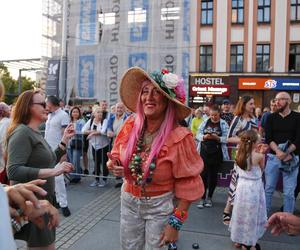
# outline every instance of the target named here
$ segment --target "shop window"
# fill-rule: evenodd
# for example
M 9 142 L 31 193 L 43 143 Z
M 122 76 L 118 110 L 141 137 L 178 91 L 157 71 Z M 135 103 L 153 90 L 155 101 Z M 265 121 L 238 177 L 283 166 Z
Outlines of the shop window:
M 258 44 L 256 47 L 256 71 L 259 72 L 269 72 L 270 70 L 270 45 L 268 44 Z
M 243 52 L 244 46 L 242 45 L 231 45 L 230 52 L 230 71 L 233 72 L 243 72 L 243 56 L 244 50 Z
M 257 19 L 258 23 L 269 23 L 270 21 L 271 2 L 271 0 L 258 0 L 258 4 Z
M 300 0 L 291 0 L 290 11 L 290 16 L 292 17 L 290 17 L 292 22 L 295 21 L 300 21 Z
M 200 72 L 212 72 L 212 46 L 210 45 L 206 45 L 204 46 L 200 46 Z
M 231 22 L 235 24 L 242 24 L 244 21 L 244 1 L 242 0 L 232 0 L 232 9 Z
M 290 45 L 289 56 L 289 72 L 300 72 L 300 44 L 292 44 Z
M 202 0 L 201 3 L 201 24 L 204 25 L 209 25 L 213 24 L 213 0 Z

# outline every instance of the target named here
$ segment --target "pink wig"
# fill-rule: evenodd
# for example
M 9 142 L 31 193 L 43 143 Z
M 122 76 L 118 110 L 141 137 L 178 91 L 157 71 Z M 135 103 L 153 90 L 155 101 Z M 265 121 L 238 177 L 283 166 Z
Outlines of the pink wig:
M 121 161 L 125 171 L 125 176 L 130 180 L 132 180 L 131 175 L 129 168 L 129 163 L 135 150 L 136 144 L 140 136 L 146 120 L 143 110 L 141 99 L 142 88 L 150 81 L 145 81 L 142 85 L 141 91 L 138 98 L 136 116 L 134 125 L 129 137 L 128 143 L 125 152 L 121 157 Z M 151 150 L 147 161 L 144 167 L 145 179 L 149 174 L 149 167 L 153 159 L 153 158 L 157 157 L 160 150 L 174 126 L 175 120 L 175 109 L 174 105 L 172 101 L 168 101 L 168 105 L 165 114 L 165 118 L 161 125 L 157 135 L 154 140 L 152 144 Z

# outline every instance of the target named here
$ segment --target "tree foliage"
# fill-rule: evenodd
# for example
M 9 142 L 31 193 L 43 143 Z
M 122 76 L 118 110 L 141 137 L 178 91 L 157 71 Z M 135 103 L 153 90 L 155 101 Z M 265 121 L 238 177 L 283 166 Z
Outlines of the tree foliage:
M 6 104 L 11 104 L 15 101 L 19 94 L 18 91 L 18 80 L 14 79 L 13 78 L 5 65 L 1 64 L 0 65 L 0 77 L 4 85 L 5 89 L 5 97 L 4 102 L 8 103 Z M 25 76 L 21 77 L 21 92 L 23 92 L 27 90 L 33 89 L 36 83 L 31 79 Z

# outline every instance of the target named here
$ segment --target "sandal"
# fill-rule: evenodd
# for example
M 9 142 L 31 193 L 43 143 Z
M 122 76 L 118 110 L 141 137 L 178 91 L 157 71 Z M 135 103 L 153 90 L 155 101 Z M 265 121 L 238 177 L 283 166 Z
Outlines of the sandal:
M 231 214 L 229 213 L 223 212 L 223 224 L 228 226 L 230 222 L 231 218 Z

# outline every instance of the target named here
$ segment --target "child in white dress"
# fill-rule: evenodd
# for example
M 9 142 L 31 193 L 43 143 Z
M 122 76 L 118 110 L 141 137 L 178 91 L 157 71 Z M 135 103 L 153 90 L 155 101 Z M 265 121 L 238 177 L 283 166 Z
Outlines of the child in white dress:
M 229 227 L 231 234 L 231 240 L 237 244 L 242 246 L 242 250 L 248 250 L 261 249 L 257 242 L 263 235 L 265 231 L 265 227 L 267 220 L 266 206 L 265 199 L 265 194 L 262 179 L 262 175 L 265 157 L 264 154 L 267 148 L 261 143 L 258 133 L 252 130 L 244 131 L 240 136 L 241 140 L 239 144 L 238 150 L 236 158 L 236 163 L 238 167 L 239 180 L 237 185 L 231 221 Z

